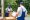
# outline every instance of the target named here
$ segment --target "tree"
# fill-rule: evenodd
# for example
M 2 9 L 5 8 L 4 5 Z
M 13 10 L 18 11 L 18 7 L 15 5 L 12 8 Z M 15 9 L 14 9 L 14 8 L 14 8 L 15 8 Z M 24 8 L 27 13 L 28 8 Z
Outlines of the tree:
M 30 6 L 30 0 L 23 0 L 24 4 L 24 5 L 28 11 L 29 14 L 30 10 L 30 8 L 29 10 Z
M 5 0 L 5 6 L 4 10 L 8 5 L 8 3 L 10 3 L 12 7 L 12 8 L 14 12 L 14 8 L 16 11 L 15 6 L 17 5 L 15 1 L 17 0 Z

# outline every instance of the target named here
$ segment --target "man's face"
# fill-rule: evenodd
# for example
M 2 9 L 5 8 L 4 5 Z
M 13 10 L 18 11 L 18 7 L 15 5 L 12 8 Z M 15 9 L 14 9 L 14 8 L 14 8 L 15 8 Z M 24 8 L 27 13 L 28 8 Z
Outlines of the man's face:
M 21 4 L 20 5 L 21 7 Z
M 19 6 L 20 7 L 22 4 L 19 5 Z

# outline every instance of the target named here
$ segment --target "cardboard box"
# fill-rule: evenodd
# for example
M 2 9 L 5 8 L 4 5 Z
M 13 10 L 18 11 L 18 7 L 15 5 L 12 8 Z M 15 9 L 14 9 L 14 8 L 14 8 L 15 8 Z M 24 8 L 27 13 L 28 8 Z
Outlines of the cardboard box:
M 5 20 L 16 20 L 16 18 L 12 17 L 5 17 Z

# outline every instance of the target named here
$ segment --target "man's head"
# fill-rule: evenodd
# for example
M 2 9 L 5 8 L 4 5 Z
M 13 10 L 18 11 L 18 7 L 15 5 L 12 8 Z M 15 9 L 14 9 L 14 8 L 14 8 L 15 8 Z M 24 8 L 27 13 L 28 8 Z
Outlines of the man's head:
M 8 3 L 8 7 L 10 10 L 11 6 L 11 5 L 12 4 Z
M 23 2 L 20 2 L 20 5 L 23 5 Z

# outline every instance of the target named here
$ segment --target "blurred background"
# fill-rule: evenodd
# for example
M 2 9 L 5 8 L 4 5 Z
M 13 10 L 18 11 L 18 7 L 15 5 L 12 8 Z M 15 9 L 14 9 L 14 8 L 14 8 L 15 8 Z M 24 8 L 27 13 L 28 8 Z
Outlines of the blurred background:
M 18 6 L 19 6 L 19 2 L 24 2 L 24 5 L 28 11 L 28 14 L 30 14 L 30 0 L 4 0 L 4 9 L 8 7 L 8 4 L 9 2 L 14 12 L 15 11 L 16 11 Z M 0 1 L 0 9 L 1 7 L 1 0 Z M 15 10 L 14 10 L 14 9 L 15 9 Z
M 14 12 L 15 11 L 16 11 L 19 5 L 19 2 L 24 2 L 24 5 L 28 11 L 28 14 L 30 14 L 30 0 L 4 0 L 4 10 L 8 5 L 9 2 L 12 8 Z M 15 10 L 14 11 L 14 9 L 15 9 Z
M 5 14 L 5 10 L 8 7 L 8 3 L 10 3 L 11 7 L 13 11 L 17 11 L 17 9 L 19 7 L 19 2 L 24 2 L 24 4 L 23 4 L 26 8 L 28 12 L 28 15 L 30 15 L 30 0 L 3 0 L 5 2 L 2 4 L 2 0 L 0 0 L 0 14 L 4 11 L 4 14 Z M 30 16 L 27 16 L 26 19 L 29 18 Z M 2 9 L 3 11 L 1 11 Z M 4 6 L 1 6 L 4 5 Z M 3 7 L 3 8 L 2 8 Z M 2 14 L 3 15 L 3 14 Z M 1 15 L 0 16 L 1 16 Z

